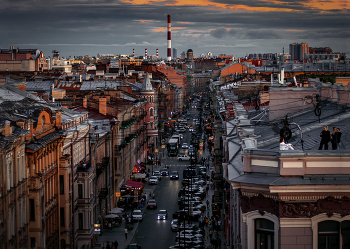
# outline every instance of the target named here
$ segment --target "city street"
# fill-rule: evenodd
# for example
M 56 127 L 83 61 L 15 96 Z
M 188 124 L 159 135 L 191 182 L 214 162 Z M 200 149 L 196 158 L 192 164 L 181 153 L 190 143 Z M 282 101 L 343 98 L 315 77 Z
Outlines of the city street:
M 157 202 L 158 208 L 155 210 L 146 210 L 144 214 L 143 221 L 139 224 L 134 236 L 133 243 L 139 243 L 144 249 L 161 248 L 167 248 L 174 244 L 175 232 L 172 232 L 170 224 L 172 219 L 173 212 L 178 211 L 178 193 L 182 186 L 181 182 L 183 169 L 190 165 L 190 161 L 179 161 L 175 158 L 168 158 L 166 152 L 164 152 L 165 157 L 161 160 L 162 167 L 154 167 L 153 170 L 158 170 L 162 168 L 166 165 L 169 167 L 169 174 L 173 171 L 178 171 L 179 175 L 179 180 L 172 180 L 168 177 L 163 176 L 157 187 L 153 191 L 151 186 L 145 185 L 144 192 L 148 193 L 152 190 L 155 195 L 155 199 Z M 168 220 L 157 220 L 157 212 L 161 209 L 166 209 L 168 213 Z M 183 133 L 184 137 L 181 141 L 181 145 L 183 142 L 190 144 L 191 138 L 191 133 L 187 131 Z M 189 120 L 191 125 L 194 122 Z

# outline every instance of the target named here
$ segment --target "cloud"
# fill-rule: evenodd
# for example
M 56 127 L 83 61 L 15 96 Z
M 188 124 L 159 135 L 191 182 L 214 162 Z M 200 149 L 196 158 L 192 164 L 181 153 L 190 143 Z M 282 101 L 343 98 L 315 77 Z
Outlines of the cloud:
M 153 20 L 137 20 L 143 23 L 150 22 L 156 22 Z
M 162 32 L 167 31 L 167 27 L 162 27 L 153 29 L 151 29 L 155 32 Z M 171 27 L 171 30 L 184 29 L 186 29 L 186 27 Z

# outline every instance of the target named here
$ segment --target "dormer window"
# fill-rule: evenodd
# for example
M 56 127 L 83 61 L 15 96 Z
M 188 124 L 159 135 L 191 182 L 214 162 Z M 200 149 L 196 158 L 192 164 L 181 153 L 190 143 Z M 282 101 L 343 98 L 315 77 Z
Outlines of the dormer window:
M 45 116 L 43 115 L 41 119 L 41 124 L 43 128 L 45 125 Z

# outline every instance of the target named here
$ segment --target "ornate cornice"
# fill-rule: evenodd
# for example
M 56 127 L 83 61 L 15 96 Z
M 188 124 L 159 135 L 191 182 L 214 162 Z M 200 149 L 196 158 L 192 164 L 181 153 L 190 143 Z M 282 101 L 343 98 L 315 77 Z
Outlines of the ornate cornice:
M 326 197 L 328 198 L 318 200 L 317 202 L 299 203 L 291 203 L 279 202 L 279 211 L 280 217 L 293 218 L 310 218 L 314 216 L 322 213 L 326 213 L 329 218 L 335 213 L 339 213 L 343 217 L 350 214 L 350 197 L 343 197 L 340 199 L 336 199 L 333 197 Z

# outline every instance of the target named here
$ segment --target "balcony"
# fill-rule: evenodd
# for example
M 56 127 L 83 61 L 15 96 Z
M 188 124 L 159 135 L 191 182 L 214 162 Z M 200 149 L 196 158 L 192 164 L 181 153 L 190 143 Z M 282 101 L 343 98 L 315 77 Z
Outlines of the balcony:
M 57 206 L 57 199 L 55 195 L 54 197 L 52 197 L 49 201 L 45 202 L 45 216 L 47 216 L 47 215 L 51 210 L 56 208 Z
M 77 201 L 77 205 L 85 205 L 89 204 L 88 205 L 92 204 L 94 199 L 92 198 L 78 198 Z
M 106 198 L 108 195 L 108 189 L 106 188 L 102 188 L 99 193 L 99 197 L 102 198 Z

